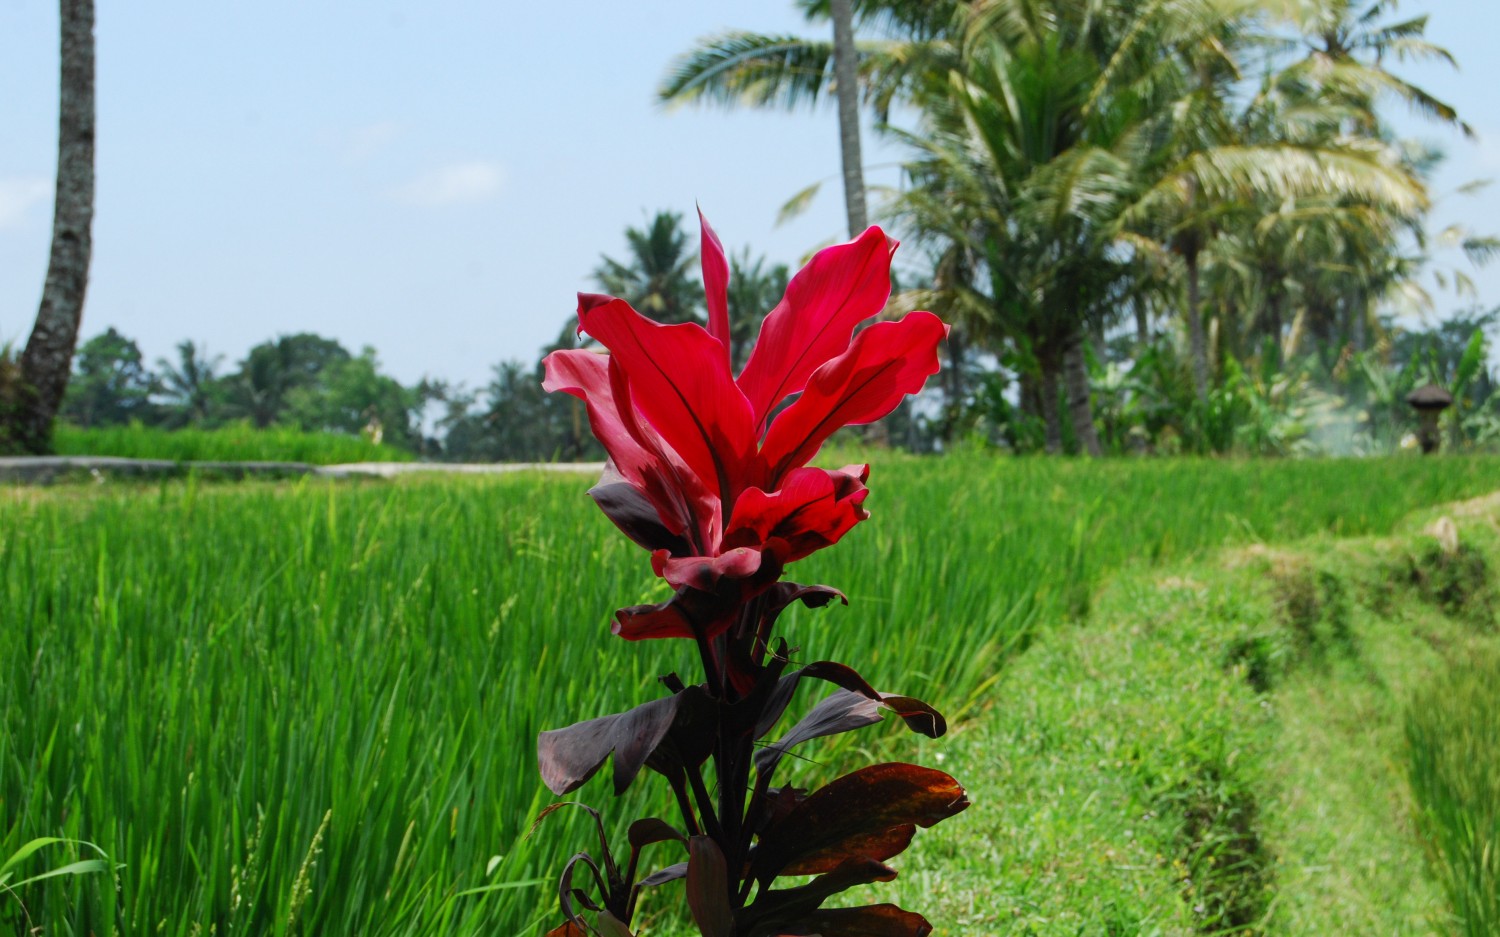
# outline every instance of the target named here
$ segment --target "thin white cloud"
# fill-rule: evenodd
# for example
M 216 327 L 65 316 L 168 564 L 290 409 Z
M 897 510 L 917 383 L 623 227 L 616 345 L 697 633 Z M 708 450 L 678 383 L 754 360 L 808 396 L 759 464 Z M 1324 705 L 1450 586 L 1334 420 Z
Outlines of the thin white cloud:
M 20 225 L 32 207 L 47 200 L 52 190 L 51 181 L 44 176 L 14 176 L 12 177 L 0 177 L 0 229 Z
M 364 161 L 374 156 L 385 148 L 399 136 L 400 128 L 395 121 L 381 121 L 356 128 L 348 132 L 344 141 L 344 151 L 347 158 L 356 161 Z
M 499 163 L 491 161 L 469 161 L 445 166 L 423 174 L 403 185 L 391 190 L 389 194 L 398 201 L 422 207 L 433 207 L 480 202 L 494 197 L 500 191 L 504 177 L 503 169 Z

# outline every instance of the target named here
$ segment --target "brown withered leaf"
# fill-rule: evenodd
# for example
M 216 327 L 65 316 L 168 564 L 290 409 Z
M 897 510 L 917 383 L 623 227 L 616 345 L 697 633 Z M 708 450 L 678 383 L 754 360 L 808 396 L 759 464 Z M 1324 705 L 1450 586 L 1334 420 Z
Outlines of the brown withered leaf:
M 845 861 L 856 857 L 882 861 L 905 850 L 917 826 L 926 828 L 965 809 L 970 804 L 961 785 L 945 772 L 912 764 L 890 763 L 869 766 L 842 777 L 809 795 L 779 822 L 762 833 L 752 864 L 752 875 L 764 883 L 779 875 L 819 874 L 831 871 Z

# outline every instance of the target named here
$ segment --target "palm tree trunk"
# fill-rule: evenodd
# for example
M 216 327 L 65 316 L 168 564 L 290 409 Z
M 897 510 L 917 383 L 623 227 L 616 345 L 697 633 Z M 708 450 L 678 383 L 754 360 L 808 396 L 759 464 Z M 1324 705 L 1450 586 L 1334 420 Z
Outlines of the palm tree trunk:
M 1208 359 L 1206 336 L 1204 332 L 1200 302 L 1199 251 L 1196 244 L 1190 244 L 1183 253 L 1187 275 L 1187 305 L 1185 313 L 1189 335 L 1191 360 L 1195 392 L 1200 404 L 1207 403 Z
M 1039 354 L 1040 374 L 1037 389 L 1039 405 L 1045 428 L 1045 437 L 1044 450 L 1048 455 L 1057 455 L 1063 452 L 1059 398 L 1059 379 L 1061 368 L 1057 355 L 1051 353 Z
M 1276 348 L 1280 349 L 1283 337 L 1283 299 L 1280 284 L 1274 284 L 1267 287 L 1266 307 L 1267 305 L 1265 332 L 1276 344 Z
M 1143 353 L 1150 343 L 1150 330 L 1149 313 L 1144 296 L 1139 291 L 1132 296 L 1132 307 L 1134 315 L 1136 328 L 1137 354 Z
M 1365 299 L 1364 289 L 1357 289 L 1349 301 L 1350 308 L 1349 315 L 1349 341 L 1354 352 L 1364 352 L 1367 343 L 1366 334 L 1366 327 L 1368 315 L 1368 304 Z
M 967 354 L 966 335 L 960 327 L 952 327 L 946 340 L 948 361 L 943 373 L 946 417 L 943 422 L 943 442 L 952 442 L 956 435 L 958 419 L 967 397 L 967 390 L 964 378 L 964 367 Z
M 95 99 L 94 0 L 60 0 L 61 38 L 59 149 L 53 233 L 48 269 L 37 319 L 21 358 L 22 379 L 29 391 L 29 401 L 17 413 L 12 438 L 24 452 L 43 453 L 50 449 L 52 423 L 66 389 L 81 319 L 90 263 L 94 189 Z
M 1102 452 L 1093 419 L 1084 345 L 1085 337 L 1081 325 L 1075 325 L 1065 339 L 1063 358 L 1063 374 L 1067 392 L 1070 418 L 1074 429 L 1075 437 L 1084 453 L 1092 457 L 1099 457 Z
M 858 110 L 857 50 L 854 43 L 852 0 L 829 0 L 834 32 L 834 67 L 846 209 L 850 237 L 856 237 L 868 227 L 865 186 L 863 179 Z

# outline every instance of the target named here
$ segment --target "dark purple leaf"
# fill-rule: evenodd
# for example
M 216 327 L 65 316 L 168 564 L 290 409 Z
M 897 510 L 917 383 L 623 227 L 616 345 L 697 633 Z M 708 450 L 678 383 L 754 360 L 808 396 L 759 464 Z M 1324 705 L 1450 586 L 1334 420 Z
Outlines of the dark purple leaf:
M 752 866 L 752 875 L 764 883 L 779 875 L 817 874 L 831 871 L 847 860 L 861 858 L 883 861 L 905 849 L 918 826 L 926 828 L 965 809 L 970 804 L 962 787 L 950 776 L 940 771 L 911 764 L 892 763 L 870 766 L 844 776 L 819 789 L 761 835 Z
M 629 828 L 628 837 L 631 848 L 627 877 L 633 879 L 637 872 L 640 853 L 646 846 L 662 842 L 675 841 L 686 847 L 688 843 L 687 837 L 669 824 L 657 818 L 649 818 L 634 821 Z M 634 908 L 633 896 L 628 906 Z
M 808 793 L 806 789 L 791 787 L 769 788 L 764 795 L 764 802 L 760 809 L 755 831 L 757 835 L 784 819 L 793 809 L 805 799 Z
M 776 743 L 761 749 L 755 755 L 756 770 L 762 775 L 769 775 L 787 751 L 803 742 L 852 730 L 881 721 L 880 711 L 882 704 L 858 694 L 841 689 L 819 703 L 782 738 Z
M 680 701 L 672 726 L 646 761 L 647 766 L 670 778 L 679 773 L 686 766 L 698 766 L 708 760 L 716 740 L 718 706 L 701 686 L 690 686 L 677 696 Z
M 646 496 L 616 473 L 607 472 L 600 482 L 588 492 L 606 516 L 630 539 L 649 551 L 665 549 L 676 555 L 687 555 L 692 552 L 686 539 L 670 531 L 662 521 L 657 510 Z
M 581 863 L 585 865 L 591 870 L 601 895 L 607 892 L 607 888 L 596 864 L 586 853 L 577 853 L 568 860 L 559 879 L 559 905 L 566 920 L 580 929 L 595 933 L 594 929 L 581 918 L 573 907 L 573 895 L 577 891 L 573 886 L 574 869 Z
M 735 937 L 733 911 L 730 905 L 726 861 L 718 845 L 710 837 L 698 835 L 691 838 L 689 846 L 690 856 L 687 872 L 687 898 L 694 919 L 703 937 Z
M 857 857 L 845 860 L 827 873 L 797 888 L 765 890 L 742 914 L 741 932 L 754 937 L 768 937 L 786 934 L 785 926 L 801 921 L 818 910 L 829 897 L 850 888 L 879 881 L 890 881 L 896 877 L 897 872 L 879 861 Z
M 781 926 L 780 937 L 925 937 L 932 932 L 932 927 L 922 915 L 904 910 L 892 904 L 881 904 L 853 908 L 827 909 L 815 911 L 793 924 Z
M 643 879 L 637 884 L 636 889 L 654 887 L 680 879 L 687 875 L 689 863 L 685 862 L 680 862 L 657 871 Z
M 593 719 L 561 729 L 541 732 L 538 738 L 538 759 L 544 783 L 554 794 L 563 795 L 576 790 L 598 771 L 610 753 L 614 753 L 614 787 L 617 795 L 626 789 L 672 725 L 684 694 L 676 694 L 643 704 L 627 712 Z
M 756 739 L 767 735 L 785 711 L 799 683 L 806 678 L 820 679 L 834 684 L 850 692 L 881 703 L 901 717 L 909 729 L 931 738 L 938 738 L 946 732 L 946 722 L 938 711 L 919 700 L 910 697 L 879 693 L 855 671 L 846 665 L 830 661 L 820 661 L 806 666 L 783 677 L 772 694 L 756 727 Z
M 647 845 L 672 840 L 687 844 L 687 837 L 669 824 L 659 818 L 645 818 L 633 822 L 629 828 L 628 840 L 633 850 L 638 850 Z

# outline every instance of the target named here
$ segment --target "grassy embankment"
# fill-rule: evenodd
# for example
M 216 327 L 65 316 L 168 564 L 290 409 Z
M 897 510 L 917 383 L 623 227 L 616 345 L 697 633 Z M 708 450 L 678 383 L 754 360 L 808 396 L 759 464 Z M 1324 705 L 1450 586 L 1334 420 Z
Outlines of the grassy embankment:
M 311 432 L 289 427 L 256 428 L 248 423 L 236 423 L 213 429 L 188 428 L 169 430 L 139 425 L 86 428 L 60 424 L 55 429 L 54 444 L 57 454 L 68 456 L 103 456 L 188 462 L 207 461 L 258 461 L 297 462 L 318 465 L 364 462 L 403 462 L 415 459 L 411 453 L 389 445 L 379 445 L 361 437 L 325 432 Z
M 610 609 L 660 596 L 642 555 L 614 532 L 582 495 L 587 478 L 525 476 L 374 484 L 100 486 L 0 492 L 0 856 L 36 835 L 62 835 L 97 842 L 120 864 L 117 892 L 89 879 L 54 881 L 18 896 L 47 933 L 198 933 L 522 934 L 552 909 L 550 874 L 588 839 L 570 820 L 524 842 L 519 835 L 547 798 L 534 772 L 535 731 L 623 708 L 653 692 L 656 673 L 692 670 L 692 654 L 680 644 L 625 645 L 606 634 Z M 957 922 L 947 933 L 987 933 L 1055 897 L 1087 932 L 1107 933 L 1101 901 L 1122 921 L 1181 918 L 1179 880 L 1143 875 L 1118 897 L 1088 874 L 1106 863 L 1070 848 L 1131 831 L 1137 843 L 1185 827 L 1183 842 L 1215 842 L 1213 765 L 1233 762 L 1243 716 L 1265 709 L 1249 690 L 1207 691 L 1246 685 L 1215 647 L 1197 648 L 1198 617 L 1161 589 L 1126 598 L 1107 590 L 1082 630 L 1062 624 L 1085 615 L 1099 585 L 1122 567 L 1130 584 L 1210 547 L 1291 540 L 1316 533 L 1386 534 L 1409 510 L 1490 489 L 1496 464 L 1481 460 L 1265 463 L 996 461 L 967 457 L 924 462 L 893 458 L 875 467 L 872 520 L 841 545 L 794 568 L 795 578 L 844 587 L 851 606 L 792 616 L 791 637 L 807 657 L 849 660 L 884 688 L 921 694 L 968 725 L 935 746 L 894 739 L 893 755 L 947 766 L 975 789 L 977 808 L 923 838 L 930 843 L 904 863 L 912 905 Z M 1151 793 L 1144 812 L 1109 768 L 1126 750 L 1062 719 L 1075 700 L 1151 685 L 1179 686 L 1186 711 L 1176 737 L 1145 717 L 1122 737 L 1144 754 L 1123 777 Z M 1127 611 L 1161 633 L 1184 632 L 1157 657 L 1070 665 L 1065 635 L 1104 641 Z M 1044 776 L 1061 752 L 1082 748 L 1091 758 L 1060 766 L 1079 803 L 1030 786 L 1022 799 L 994 785 Z M 598 782 L 579 794 L 621 818 L 660 798 L 655 786 L 617 807 Z M 1237 806 L 1238 775 L 1223 775 L 1222 799 Z M 1258 658 L 1254 630 L 1244 633 L 1245 668 Z M 19 903 L 0 903 L 0 922 L 20 918 Z M 1308 668 L 1288 667 L 1285 693 Z M 1273 641 L 1262 656 L 1282 667 Z
M 1004 672 L 982 711 L 947 742 L 945 766 L 971 783 L 974 804 L 953 836 L 918 840 L 919 871 L 897 882 L 891 893 L 933 906 L 949 934 L 1104 935 L 1278 934 L 1495 935 L 1500 915 L 1500 645 L 1495 609 L 1500 571 L 1500 497 L 1454 507 L 1446 524 L 1432 510 L 1416 512 L 1391 538 L 1338 539 L 1324 533 L 1288 546 L 1229 548 L 1202 560 L 1120 575 L 1100 593 L 1089 622 L 1050 630 Z

